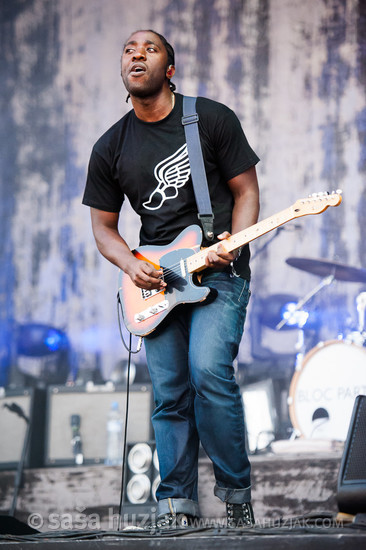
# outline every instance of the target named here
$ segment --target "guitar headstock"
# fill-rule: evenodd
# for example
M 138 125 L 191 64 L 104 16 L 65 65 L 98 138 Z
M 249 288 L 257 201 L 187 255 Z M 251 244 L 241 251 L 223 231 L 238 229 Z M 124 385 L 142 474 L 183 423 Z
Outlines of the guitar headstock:
M 322 212 L 331 206 L 338 206 L 342 201 L 341 189 L 336 191 L 332 191 L 330 194 L 326 192 L 314 193 L 308 197 L 303 199 L 298 200 L 292 207 L 295 217 L 299 217 L 308 214 L 317 214 Z

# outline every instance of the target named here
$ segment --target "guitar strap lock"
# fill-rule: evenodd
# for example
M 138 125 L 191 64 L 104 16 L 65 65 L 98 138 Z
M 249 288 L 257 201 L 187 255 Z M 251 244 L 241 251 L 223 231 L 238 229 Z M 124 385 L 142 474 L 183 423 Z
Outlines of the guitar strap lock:
M 214 214 L 210 215 L 206 215 L 198 214 L 198 218 L 201 222 L 206 239 L 210 241 L 214 239 L 214 228 L 213 226 Z

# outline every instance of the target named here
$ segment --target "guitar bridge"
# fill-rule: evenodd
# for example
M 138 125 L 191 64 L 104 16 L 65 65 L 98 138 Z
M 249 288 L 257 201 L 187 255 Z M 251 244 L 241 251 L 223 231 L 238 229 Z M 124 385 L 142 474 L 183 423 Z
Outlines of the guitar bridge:
M 168 300 L 164 300 L 161 302 L 157 303 L 142 311 L 136 314 L 135 313 L 134 319 L 136 323 L 139 323 L 163 311 L 168 309 L 169 305 L 169 304 Z

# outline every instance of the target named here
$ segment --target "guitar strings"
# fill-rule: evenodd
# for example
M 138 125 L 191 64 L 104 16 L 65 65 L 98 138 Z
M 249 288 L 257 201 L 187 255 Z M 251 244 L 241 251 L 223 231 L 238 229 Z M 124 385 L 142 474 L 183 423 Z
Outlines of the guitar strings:
M 179 270 L 177 269 L 180 268 L 180 262 L 183 260 L 185 268 L 187 268 L 187 258 L 182 258 L 179 262 L 167 267 L 160 266 L 163 271 L 163 277 L 166 282 L 181 278 L 185 278 L 183 276 L 178 274 L 175 270 Z M 265 230 L 264 233 L 270 231 L 276 227 L 272 226 L 274 216 L 270 217 L 272 218 L 268 218 L 254 225 L 257 226 L 257 232 L 260 224 Z M 277 227 L 284 224 L 286 222 L 283 221 L 277 225 Z M 337 191 L 338 194 L 342 191 Z M 251 241 L 249 240 L 246 242 L 248 243 Z M 324 199 L 320 196 L 321 200 Z M 341 202 L 338 202 L 337 206 Z M 280 212 L 277 216 L 281 214 Z M 333 191 L 332 197 L 334 193 Z
M 184 277 L 177 272 L 181 265 L 181 261 L 183 260 L 185 268 L 187 271 L 187 266 L 186 259 L 184 258 L 180 258 L 182 259 L 178 262 L 169 266 L 160 266 L 160 267 L 163 271 L 163 278 L 165 282 L 167 282 Z
M 177 262 L 171 265 L 167 266 L 161 266 L 160 264 L 160 268 L 164 271 L 163 272 L 164 281 L 167 282 L 176 279 L 181 278 L 185 278 L 176 271 L 180 268 L 181 262 L 182 260 L 184 263 L 185 270 L 188 271 L 187 266 L 187 260 L 190 256 L 186 257 L 188 258 L 182 258 Z M 196 253 L 191 254 L 194 255 L 198 253 Z M 169 277 L 169 274 L 171 274 L 171 277 Z
M 185 268 L 187 268 L 187 265 L 186 258 L 180 258 L 182 259 L 178 262 L 174 264 L 166 266 L 160 266 L 161 269 L 163 269 L 163 271 L 172 271 L 176 273 L 176 270 L 180 268 L 181 261 L 183 260 Z
M 181 258 L 178 263 L 177 261 L 176 263 L 169 266 L 160 266 L 161 269 L 163 269 L 164 279 L 167 283 L 168 278 L 168 274 L 165 278 L 165 272 L 167 271 L 172 272 L 173 278 L 174 279 L 178 278 L 183 276 L 178 274 L 176 270 L 180 268 L 181 261 L 185 262 L 184 263 L 185 268 L 188 272 L 187 267 L 187 261 L 191 256 L 187 256 L 187 258 Z M 192 256 L 198 254 L 199 253 L 193 253 Z
M 160 266 L 160 267 L 163 271 L 163 280 L 168 283 L 178 279 L 183 278 L 184 280 L 184 276 L 178 273 L 178 269 L 180 269 L 181 265 L 181 261 L 183 261 L 184 265 L 186 271 L 188 271 L 187 264 L 187 258 L 180 258 L 182 259 L 178 262 L 169 266 Z
M 162 267 L 163 271 L 163 280 L 166 282 L 171 282 L 180 278 L 182 278 L 183 277 L 173 270 L 176 269 L 180 267 L 180 264 L 176 264 L 170 267 Z M 186 266 L 186 262 L 184 261 L 185 266 Z

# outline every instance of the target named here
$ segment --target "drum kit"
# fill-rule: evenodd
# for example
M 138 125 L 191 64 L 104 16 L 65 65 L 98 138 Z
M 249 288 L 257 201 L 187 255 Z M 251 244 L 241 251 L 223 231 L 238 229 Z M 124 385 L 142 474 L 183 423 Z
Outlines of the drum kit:
M 323 439 L 345 441 L 346 439 L 355 399 L 360 394 L 366 395 L 366 335 L 365 326 L 366 292 L 361 292 L 356 299 L 358 321 L 357 328 L 328 341 L 322 341 L 305 354 L 303 331 L 307 316 L 301 314 L 304 306 L 319 290 L 335 281 L 366 283 L 366 269 L 350 267 L 339 263 L 323 260 L 293 257 L 286 260 L 287 264 L 295 268 L 322 277 L 321 282 L 292 308 L 276 327 L 278 331 L 296 318 L 299 330 L 298 351 L 294 373 L 290 384 L 288 402 L 291 422 L 294 428 L 293 437 L 313 439 Z

